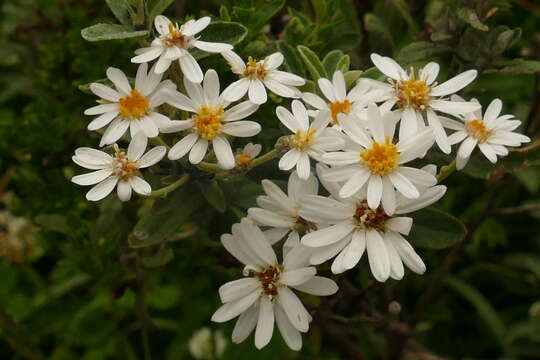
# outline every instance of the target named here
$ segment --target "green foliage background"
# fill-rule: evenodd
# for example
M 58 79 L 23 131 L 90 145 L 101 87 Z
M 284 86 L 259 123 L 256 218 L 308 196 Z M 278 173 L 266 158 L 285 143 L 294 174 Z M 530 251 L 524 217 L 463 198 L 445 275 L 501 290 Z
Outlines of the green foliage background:
M 81 36 L 81 30 L 96 23 L 117 23 L 107 5 L 119 1 L 71 0 L 18 0 L 0 4 L 0 171 L 3 180 L 0 190 L 13 192 L 8 210 L 33 222 L 37 250 L 19 263 L 0 258 L 0 352 L 2 359 L 143 359 L 140 326 L 149 327 L 150 347 L 154 359 L 190 359 L 187 343 L 193 332 L 205 325 L 222 330 L 228 340 L 234 324 L 209 324 L 210 316 L 219 305 L 217 287 L 241 274 L 239 264 L 223 250 L 218 240 L 261 193 L 260 178 L 286 179 L 286 174 L 278 171 L 276 161 L 265 164 L 242 178 L 216 184 L 199 171 L 161 164 L 149 177 L 155 188 L 188 170 L 196 180 L 161 200 L 134 199 L 125 205 L 112 197 L 97 204 L 85 201 L 84 190 L 68 180 L 81 171 L 70 161 L 75 147 L 98 145 L 99 135 L 85 130 L 89 119 L 81 114 L 95 100 L 78 87 L 104 77 L 107 66 L 119 67 L 129 74 L 137 70 L 130 60 L 140 38 L 87 43 Z M 288 350 L 276 331 L 272 343 L 261 351 L 255 350 L 251 338 L 241 345 L 228 345 L 223 359 L 330 359 L 363 357 L 421 359 L 436 355 L 453 358 L 540 358 L 540 195 L 540 153 L 534 151 L 512 154 L 494 167 L 478 156 L 462 173 L 455 173 L 445 181 L 450 190 L 436 206 L 445 214 L 432 210 L 418 214 L 411 239 L 429 268 L 423 277 L 408 272 L 403 280 L 378 284 L 371 278 L 365 258 L 359 267 L 337 278 L 341 291 L 331 299 L 304 298 L 316 318 L 300 354 Z M 245 38 L 234 48 L 243 56 L 261 57 L 279 49 L 286 57 L 286 68 L 311 80 L 305 89 L 313 88 L 313 80 L 330 75 L 337 68 L 366 71 L 347 73 L 351 83 L 359 76 L 380 77 L 368 59 L 371 51 L 394 57 L 405 66 L 418 66 L 434 60 L 441 64 L 441 80 L 472 67 L 481 73 L 464 95 L 479 98 L 484 105 L 497 96 L 503 100 L 505 113 L 512 113 L 525 122 L 520 130 L 534 138 L 540 126 L 539 60 L 540 56 L 540 6 L 533 1 L 481 0 L 365 0 L 271 0 L 181 1 L 152 0 L 146 3 L 147 15 L 162 12 L 177 20 L 209 14 L 217 20 L 237 22 L 248 28 Z M 274 111 L 278 99 L 272 99 L 254 116 L 264 127 L 257 139 L 268 152 L 281 134 Z M 203 69 L 215 68 L 225 84 L 234 80 L 221 56 L 212 56 L 200 61 Z M 451 253 L 457 265 L 440 284 L 436 275 Z M 416 301 L 437 285 L 442 288 L 415 314 Z M 149 246 L 140 230 L 159 229 L 165 234 L 149 233 L 158 245 Z M 401 303 L 401 315 L 390 314 L 387 307 L 392 300 Z M 441 154 L 428 160 L 442 166 L 452 159 Z M 115 8 L 116 15 L 130 28 L 129 14 Z M 148 24 L 135 17 L 136 30 L 144 32 Z M 194 232 L 192 236 L 174 241 L 169 236 Z M 364 315 L 375 321 L 355 321 Z M 171 144 L 176 135 L 164 138 Z M 141 304 L 141 291 L 148 294 Z M 464 236 L 462 222 L 469 230 Z

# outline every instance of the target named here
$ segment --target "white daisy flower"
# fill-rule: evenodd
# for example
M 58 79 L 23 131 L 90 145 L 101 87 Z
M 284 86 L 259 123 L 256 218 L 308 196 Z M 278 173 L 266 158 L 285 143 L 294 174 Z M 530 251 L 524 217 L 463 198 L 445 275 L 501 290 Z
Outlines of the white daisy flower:
M 169 19 L 162 15 L 158 15 L 154 20 L 154 24 L 157 31 L 160 35 L 152 41 L 151 46 L 136 50 L 137 55 L 130 60 L 134 63 L 145 63 L 153 60 L 159 57 L 154 70 L 158 74 L 165 72 L 169 67 L 172 61 L 177 60 L 183 73 L 191 82 L 200 83 L 203 79 L 203 73 L 195 58 L 188 51 L 194 47 L 206 52 L 215 53 L 219 53 L 233 49 L 232 45 L 224 43 L 207 42 L 199 40 L 195 35 L 202 31 L 209 25 L 211 21 L 210 17 L 204 17 L 197 20 L 190 20 L 180 26 L 177 23 L 173 24 Z
M 241 57 L 232 51 L 221 53 L 231 66 L 232 72 L 239 75 L 242 78 L 228 86 L 224 91 L 222 96 L 229 101 L 237 101 L 247 93 L 251 102 L 258 104 L 264 104 L 267 100 L 267 96 L 266 87 L 277 95 L 288 98 L 298 97 L 300 93 L 296 87 L 304 85 L 306 80 L 294 74 L 278 70 L 276 69 L 283 63 L 284 59 L 283 55 L 278 52 L 272 54 L 262 60 L 258 61 L 249 56 L 248 60 L 245 64 Z
M 302 179 L 307 179 L 310 174 L 310 156 L 320 162 L 320 156 L 327 151 L 336 150 L 342 147 L 344 144 L 342 137 L 333 129 L 327 129 L 330 118 L 327 114 L 328 111 L 320 112 L 316 119 L 310 125 L 308 113 L 303 103 L 297 99 L 292 102 L 292 113 L 283 106 L 277 106 L 276 113 L 281 123 L 294 133 L 290 138 L 289 144 L 291 149 L 283 155 L 279 162 L 279 168 L 282 170 L 289 170 L 296 166 L 298 176 Z
M 340 196 L 344 198 L 350 197 L 367 187 L 367 203 L 371 209 L 377 209 L 381 203 L 387 214 L 392 215 L 396 206 L 396 191 L 411 199 L 421 196 L 417 186 L 433 186 L 437 181 L 434 175 L 420 169 L 402 166 L 406 163 L 422 156 L 433 143 L 432 129 L 426 128 L 414 135 L 396 142 L 394 138 L 395 126 L 395 115 L 389 111 L 382 116 L 376 104 L 370 104 L 368 108 L 368 127 L 370 135 L 366 134 L 359 124 L 352 119 L 342 118 L 342 128 L 352 141 L 343 152 L 329 152 L 322 156 L 323 161 L 334 166 L 331 170 L 325 173 L 326 180 L 337 182 L 345 181 L 339 192 Z
M 302 94 L 302 100 L 316 109 L 314 112 L 310 112 L 310 115 L 315 116 L 321 111 L 325 111 L 332 125 L 339 126 L 339 115 L 347 116 L 350 114 L 361 114 L 362 110 L 366 108 L 367 104 L 378 101 L 383 92 L 377 89 L 376 90 L 370 89 L 370 83 L 362 79 L 347 93 L 345 80 L 342 71 L 336 71 L 333 75 L 332 82 L 325 78 L 320 78 L 318 81 L 319 88 L 324 95 L 326 100 L 313 93 L 306 92 Z
M 232 338 L 233 343 L 241 343 L 255 328 L 255 346 L 260 349 L 268 344 L 272 336 L 275 323 L 288 346 L 294 350 L 300 350 L 302 343 L 301 332 L 307 332 L 312 318 L 291 288 L 313 295 L 326 296 L 333 294 L 339 289 L 333 280 L 317 276 L 315 267 L 308 266 L 309 250 L 300 245 L 290 251 L 280 265 L 270 244 L 261 231 L 251 220 L 244 218 L 240 224 L 233 225 L 232 234 L 224 234 L 221 238 L 222 245 L 238 260 L 245 265 L 243 274 L 248 277 L 227 283 L 220 287 L 219 294 L 223 305 L 212 315 L 212 321 L 225 322 L 239 316 L 233 331 Z
M 237 166 L 248 167 L 251 163 L 260 153 L 262 149 L 261 144 L 255 144 L 251 143 L 246 144 L 243 149 L 235 154 L 235 158 Z
M 468 70 L 440 84 L 435 82 L 439 72 L 439 65 L 432 61 L 416 72 L 413 67 L 408 75 L 399 64 L 389 57 L 383 57 L 377 54 L 372 54 L 371 59 L 374 64 L 387 78 L 389 84 L 377 81 L 371 81 L 372 85 L 386 92 L 381 101 L 385 101 L 381 108 L 389 110 L 397 106 L 401 121 L 400 126 L 400 138 L 404 139 L 415 134 L 425 126 L 424 117 L 425 112 L 428 125 L 433 131 L 437 145 L 444 153 L 450 153 L 451 150 L 447 135 L 442 126 L 436 111 L 453 115 L 459 115 L 472 112 L 478 109 L 478 105 L 469 102 L 449 100 L 445 97 L 462 89 L 471 83 L 477 76 L 477 70 Z
M 109 125 L 101 138 L 100 146 L 109 145 L 119 140 L 129 128 L 132 138 L 139 130 L 148 137 L 156 137 L 161 129 L 170 123 L 170 118 L 154 110 L 164 103 L 167 91 L 176 90 L 176 85 L 169 80 L 161 81 L 162 75 L 155 74 L 151 69 L 149 73 L 147 64 L 141 64 L 138 69 L 133 89 L 126 76 L 120 69 L 109 67 L 106 73 L 108 78 L 114 85 L 116 90 L 99 83 L 90 83 L 90 90 L 101 99 L 97 101 L 101 104 L 85 110 L 84 115 L 99 115 L 88 124 L 88 130 L 94 131 Z
M 155 147 L 144 154 L 147 146 L 148 138 L 141 133 L 137 133 L 128 146 L 127 153 L 114 144 L 115 154 L 116 155 L 112 156 L 102 151 L 86 147 L 78 148 L 72 158 L 75 163 L 82 167 L 97 171 L 81 175 L 74 176 L 71 181 L 79 185 L 95 185 L 86 193 L 86 198 L 91 201 L 97 201 L 105 198 L 116 186 L 118 196 L 121 201 L 126 201 L 131 198 L 132 190 L 141 195 L 148 196 L 151 192 L 151 187 L 140 175 L 140 169 L 154 165 L 162 159 L 166 152 L 166 148 L 162 146 Z
M 513 131 L 520 126 L 521 121 L 514 119 L 514 115 L 501 115 L 502 103 L 500 99 L 495 99 L 490 103 L 483 117 L 481 108 L 474 112 L 466 114 L 460 117 L 461 122 L 446 118 L 442 119 L 443 126 L 457 131 L 448 137 L 451 145 L 462 142 L 458 150 L 456 158 L 456 167 L 459 171 L 465 167 L 476 145 L 487 159 L 493 163 L 497 163 L 497 156 L 506 156 L 508 153 L 507 146 L 512 147 L 520 146 L 524 143 L 530 142 L 530 138 L 522 134 Z M 479 104 L 477 100 L 473 98 L 472 103 Z
M 387 215 L 381 205 L 374 210 L 368 206 L 365 190 L 353 197 L 343 198 L 339 196 L 339 185 L 324 183 L 331 195 L 327 197 L 315 195 L 308 195 L 303 198 L 303 205 L 299 212 L 301 216 L 311 221 L 327 224 L 327 227 L 308 233 L 302 237 L 301 243 L 306 246 L 316 248 L 310 258 L 311 264 L 316 265 L 335 257 L 331 267 L 332 273 L 339 274 L 356 266 L 363 254 L 367 250 L 371 272 L 378 281 L 384 282 L 390 277 L 397 280 L 403 279 L 404 273 L 404 264 L 415 273 L 424 274 L 426 267 L 422 260 L 404 237 L 409 234 L 413 221 L 411 217 Z M 398 195 L 395 215 L 401 215 L 406 214 L 431 205 L 442 197 L 446 191 L 446 187 L 442 185 L 424 188 L 420 197 L 413 200 Z M 319 163 L 317 169 L 322 179 L 329 169 Z
M 287 194 L 280 189 L 276 184 L 269 180 L 263 180 L 262 185 L 266 195 L 260 196 L 256 200 L 259 207 L 256 207 L 248 209 L 249 217 L 261 226 L 269 227 L 270 229 L 265 231 L 266 238 L 273 244 L 287 236 L 287 239 L 284 244 L 284 254 L 300 243 L 300 237 L 309 232 L 318 228 L 316 223 L 311 222 L 304 219 L 299 215 L 299 210 L 302 205 L 302 198 L 306 195 L 314 195 L 318 194 L 318 182 L 315 176 L 310 175 L 307 180 L 300 179 L 296 171 L 291 173 L 288 181 Z
M 202 161 L 207 151 L 210 141 L 219 165 L 225 169 L 232 169 L 235 165 L 235 157 L 226 136 L 245 137 L 250 137 L 260 133 L 261 125 L 252 121 L 238 121 L 252 114 L 258 109 L 258 105 L 246 101 L 225 110 L 230 103 L 220 96 L 220 85 L 218 76 L 215 70 L 211 69 L 206 72 L 202 86 L 184 79 L 184 84 L 189 97 L 177 92 L 171 92 L 168 99 L 168 103 L 182 110 L 194 113 L 193 117 L 187 120 L 174 120 L 170 126 L 164 131 L 169 132 L 175 132 L 190 129 L 190 133 L 172 147 L 168 154 L 169 159 L 176 160 L 182 157 L 189 152 L 189 161 L 193 164 L 197 164 Z

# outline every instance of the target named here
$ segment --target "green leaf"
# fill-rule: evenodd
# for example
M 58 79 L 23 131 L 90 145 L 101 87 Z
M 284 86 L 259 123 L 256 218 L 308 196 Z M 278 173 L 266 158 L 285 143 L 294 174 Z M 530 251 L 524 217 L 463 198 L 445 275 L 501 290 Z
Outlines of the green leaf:
M 329 52 L 328 52 L 325 57 L 324 57 L 322 62 L 328 74 L 333 74 L 337 69 L 337 65 L 341 59 L 344 55 L 342 51 L 340 50 L 333 50 Z
M 416 23 L 411 15 L 411 10 L 409 4 L 404 0 L 393 0 L 392 2 L 395 7 L 403 18 L 407 23 L 409 27 L 413 32 L 417 32 L 418 31 L 418 27 Z
M 221 20 L 229 22 L 231 19 L 229 12 L 226 6 L 222 5 L 220 8 L 220 16 Z
M 481 319 L 486 323 L 488 331 L 490 331 L 501 344 L 505 334 L 505 326 L 494 307 L 491 304 L 484 295 L 483 295 L 476 289 L 467 283 L 453 276 L 448 276 L 445 282 L 447 286 L 462 296 L 473 305 Z
M 424 209 L 413 214 L 413 226 L 410 234 L 408 237 L 409 241 L 416 247 L 436 249 L 441 249 L 450 247 L 462 240 L 466 233 L 466 229 L 463 223 L 458 219 L 451 215 L 435 209 Z
M 131 248 L 139 248 L 152 246 L 160 243 L 176 232 L 180 226 L 186 223 L 191 215 L 201 206 L 204 205 L 201 201 L 200 195 L 196 188 L 187 184 L 162 199 L 156 200 L 152 208 L 142 215 L 134 228 L 132 233 L 128 236 L 128 241 Z
M 296 74 L 303 77 L 305 76 L 305 71 L 301 59 L 300 59 L 296 49 L 295 49 L 290 45 L 284 41 L 277 41 L 276 44 L 278 50 L 283 54 L 284 58 L 285 66 L 289 72 Z
M 70 232 L 70 228 L 68 224 L 65 216 L 58 214 L 42 214 L 37 216 L 34 220 L 37 224 L 42 226 L 45 230 L 57 232 L 66 234 Z
M 540 279 L 540 257 L 532 254 L 522 253 L 515 253 L 507 255 L 504 259 L 504 263 L 510 265 L 521 268 L 525 268 L 534 273 L 537 278 Z
M 513 75 L 526 74 L 534 74 L 540 72 L 540 61 L 529 60 L 519 59 L 514 59 L 508 61 L 496 63 L 496 65 L 501 66 L 501 68 L 495 69 L 489 69 L 484 72 L 486 73 L 496 73 Z
M 159 15 L 163 13 L 175 0 L 156 0 L 152 2 L 148 5 L 149 11 L 149 15 L 148 13 L 149 20 L 153 22 L 154 18 Z
M 298 45 L 297 48 L 300 54 L 300 56 L 304 63 L 313 80 L 317 80 L 320 78 L 328 78 L 328 76 L 324 66 L 317 55 L 312 50 L 307 47 L 302 45 Z
M 364 16 L 364 22 L 366 30 L 372 35 L 372 38 L 377 40 L 378 42 L 377 48 L 394 49 L 394 41 L 392 35 L 390 31 L 386 25 L 376 14 L 369 13 Z
M 505 51 L 509 49 L 518 42 L 521 37 L 522 32 L 519 28 L 517 29 L 508 29 L 500 33 L 497 38 L 492 48 L 492 53 L 496 55 L 501 54 Z
M 344 55 L 339 61 L 337 65 L 337 70 L 339 70 L 343 72 L 344 73 L 348 71 L 350 66 L 350 59 L 349 55 Z
M 106 0 L 106 2 L 112 12 L 122 25 L 129 26 L 131 23 L 129 12 L 129 6 L 126 0 Z
M 93 42 L 98 41 L 111 40 L 131 38 L 136 37 L 140 37 L 148 35 L 148 31 L 144 30 L 136 31 L 131 28 L 127 26 L 115 24 L 107 24 L 99 23 L 86 28 L 81 31 L 81 35 L 85 40 Z
M 209 182 L 199 182 L 198 185 L 202 194 L 209 203 L 218 211 L 222 213 L 225 211 L 227 206 L 224 193 L 217 181 L 214 180 Z
M 457 10 L 457 16 L 464 21 L 470 25 L 474 28 L 481 31 L 488 31 L 489 27 L 482 23 L 479 19 L 477 14 L 473 9 L 469 8 L 461 8 Z
M 142 257 L 142 263 L 144 267 L 151 268 L 156 268 L 164 266 L 174 259 L 174 251 L 170 248 L 166 247 L 158 250 L 155 254 L 150 255 Z
M 346 84 L 347 89 L 349 89 L 353 87 L 356 83 L 356 82 L 360 77 L 363 73 L 362 71 L 358 70 L 353 70 L 345 73 L 344 76 Z
M 327 14 L 327 4 L 326 0 L 311 0 L 311 2 L 315 11 L 316 18 L 317 22 L 323 22 L 323 20 Z
M 200 33 L 200 40 L 204 41 L 226 43 L 234 45 L 242 41 L 245 37 L 248 31 L 246 27 L 239 23 L 233 22 L 216 21 L 211 23 L 204 31 Z M 194 48 L 191 52 L 196 59 L 201 59 L 212 55 L 212 53 L 208 53 Z
M 407 64 L 420 61 L 425 62 L 430 58 L 437 55 L 449 52 L 451 48 L 442 45 L 429 42 L 419 41 L 421 42 L 414 42 L 407 45 L 400 50 L 397 57 L 398 62 Z

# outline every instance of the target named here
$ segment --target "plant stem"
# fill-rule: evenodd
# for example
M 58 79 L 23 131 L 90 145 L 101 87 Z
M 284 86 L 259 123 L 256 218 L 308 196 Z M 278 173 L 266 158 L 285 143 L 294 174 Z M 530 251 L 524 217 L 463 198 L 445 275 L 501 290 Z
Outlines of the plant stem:
M 265 163 L 277 157 L 278 156 L 278 152 L 275 148 L 265 154 L 253 160 L 250 166 L 250 168 L 256 167 Z
M 164 197 L 169 193 L 177 189 L 186 183 L 190 179 L 190 175 L 188 174 L 183 174 L 178 180 L 171 184 L 162 188 L 152 191 L 149 196 L 152 197 Z
M 444 180 L 454 172 L 456 171 L 456 160 L 453 160 L 450 164 L 441 167 L 439 174 L 437 175 L 437 179 L 438 183 L 442 182 Z
M 151 360 L 152 358 L 149 343 L 148 330 L 149 320 L 148 315 L 147 300 L 146 295 L 147 289 L 146 282 L 139 253 L 137 251 L 136 262 L 136 280 L 137 284 L 136 307 L 136 313 L 139 324 L 141 328 L 141 336 L 143 345 L 144 355 L 144 360 Z

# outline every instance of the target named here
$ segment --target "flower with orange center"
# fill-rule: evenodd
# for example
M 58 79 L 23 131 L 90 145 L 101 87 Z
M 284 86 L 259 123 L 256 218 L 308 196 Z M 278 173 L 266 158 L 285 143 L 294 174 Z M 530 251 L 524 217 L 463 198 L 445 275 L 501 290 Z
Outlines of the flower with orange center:
M 328 108 L 330 109 L 332 118 L 332 124 L 336 125 L 339 124 L 338 115 L 339 114 L 343 114 L 347 115 L 350 113 L 351 107 L 351 103 L 347 100 L 343 100 L 345 101 L 337 101 L 333 103 L 329 103 Z
M 372 147 L 361 152 L 360 153 L 360 158 L 372 172 L 378 173 L 380 175 L 385 175 L 393 171 L 398 165 L 398 161 L 400 156 L 398 152 L 398 147 L 390 141 L 390 139 L 387 135 L 385 143 L 373 142 Z
M 121 149 L 115 144 L 114 146 L 115 152 L 115 156 L 113 157 L 112 164 L 113 174 L 122 180 L 127 180 L 132 177 L 139 173 L 139 167 L 136 161 L 129 160 L 126 155 L 125 151 Z
M 162 36 L 164 42 L 168 47 L 176 46 L 180 48 L 185 49 L 189 48 L 189 37 L 182 34 L 182 33 L 178 27 L 178 25 L 174 25 L 169 22 L 168 27 L 169 33 Z
M 483 122 L 479 120 L 471 120 L 466 124 L 465 128 L 467 132 L 472 138 L 476 139 L 480 143 L 484 143 L 488 140 L 491 135 L 492 132 L 488 129 L 487 128 Z
M 413 75 L 410 79 L 396 82 L 395 87 L 398 99 L 397 103 L 399 107 L 404 108 L 410 107 L 416 110 L 424 110 L 429 101 L 429 95 L 431 91 L 431 87 L 427 85 L 425 81 L 416 79 Z
M 203 139 L 210 140 L 221 134 L 223 116 L 224 112 L 223 106 L 213 108 L 206 105 L 202 105 L 195 116 L 195 122 L 194 127 L 195 129 Z
M 283 270 L 283 266 L 279 265 L 270 265 L 261 271 L 254 274 L 260 282 L 263 293 L 267 295 L 271 299 L 278 294 L 278 289 L 280 277 Z
M 258 79 L 262 80 L 265 79 L 267 72 L 266 66 L 265 65 L 265 61 L 258 61 L 250 56 L 246 65 L 246 67 L 244 71 L 243 76 L 252 79 Z
M 127 120 L 135 119 L 139 119 L 149 114 L 151 110 L 149 103 L 146 97 L 141 94 L 138 90 L 132 89 L 129 96 L 124 97 L 118 100 L 119 106 L 119 111 L 122 117 Z
M 298 130 L 294 135 L 292 135 L 292 147 L 294 148 L 302 151 L 308 149 L 312 144 L 314 140 L 314 136 L 317 131 L 317 129 L 311 129 L 307 131 Z

